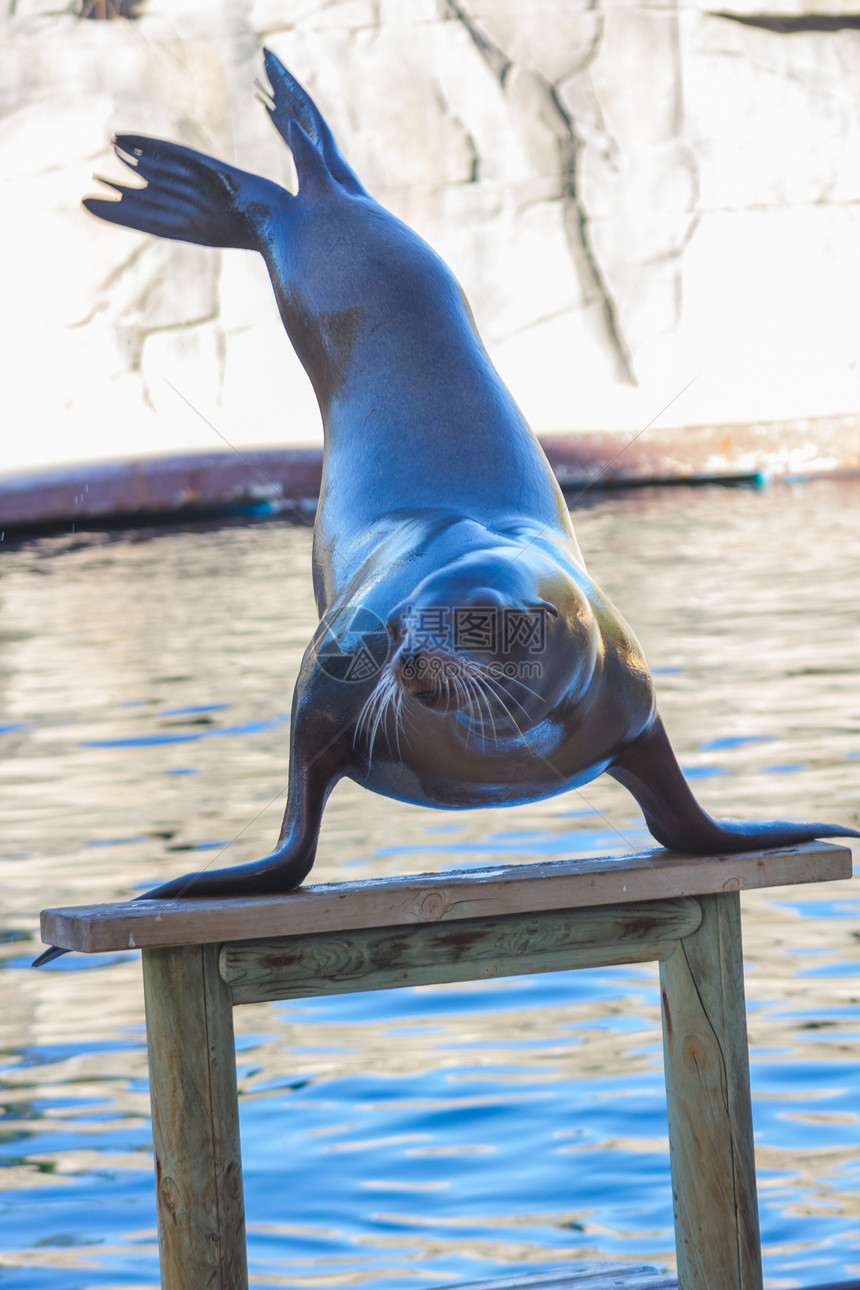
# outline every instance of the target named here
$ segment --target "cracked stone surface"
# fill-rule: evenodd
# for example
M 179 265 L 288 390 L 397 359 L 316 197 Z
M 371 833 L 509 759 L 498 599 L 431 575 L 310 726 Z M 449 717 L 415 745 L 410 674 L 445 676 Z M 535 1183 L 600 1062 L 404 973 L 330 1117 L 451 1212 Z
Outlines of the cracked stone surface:
M 117 129 L 170 137 L 292 185 L 291 159 L 252 95 L 267 42 L 313 93 L 369 191 L 428 238 L 461 279 L 492 357 L 537 431 L 639 430 L 667 404 L 663 426 L 831 415 L 854 411 L 860 402 L 856 283 L 860 262 L 860 49 L 847 0 L 740 1 L 719 12 L 702 5 L 619 4 L 616 0 L 547 0 L 538 7 L 498 0 L 147 0 L 138 22 L 81 22 L 63 0 L 7 1 L 0 52 L 0 178 L 3 188 L 5 306 L 0 321 L 7 363 L 7 435 L 0 450 L 0 472 L 63 461 L 224 447 L 319 441 L 319 419 L 312 393 L 280 327 L 264 267 L 258 257 L 162 242 L 98 224 L 79 210 L 93 173 L 120 174 L 108 142 Z M 775 15 L 793 19 L 788 31 L 768 30 Z M 797 29 L 805 14 L 815 17 L 819 31 Z

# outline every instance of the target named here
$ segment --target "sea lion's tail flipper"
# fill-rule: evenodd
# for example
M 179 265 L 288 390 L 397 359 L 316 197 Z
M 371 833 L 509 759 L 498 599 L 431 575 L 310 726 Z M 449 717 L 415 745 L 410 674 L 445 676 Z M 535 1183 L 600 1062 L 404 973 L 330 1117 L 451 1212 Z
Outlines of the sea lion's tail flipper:
M 288 146 L 294 149 L 294 136 L 290 128 L 291 123 L 297 123 L 320 155 L 331 177 L 348 191 L 355 193 L 365 193 L 364 189 L 354 172 L 345 161 L 327 123 L 309 95 L 268 48 L 263 50 L 265 68 L 272 90 L 272 104 L 264 100 L 269 115 Z
M 114 148 L 121 161 L 147 182 L 145 187 L 122 185 L 107 179 L 100 180 L 120 194 L 120 200 L 90 197 L 82 203 L 90 213 L 115 224 L 163 237 L 210 246 L 260 250 L 260 238 L 268 217 L 290 195 L 278 185 L 178 144 L 144 136 L 116 135 Z
M 677 761 L 660 718 L 656 717 L 651 726 L 614 758 L 608 773 L 633 794 L 643 811 L 648 828 L 657 841 L 669 849 L 707 855 L 793 845 L 820 838 L 845 836 L 860 837 L 860 832 L 844 827 L 822 823 L 731 821 L 715 820 L 702 810 L 692 793 Z

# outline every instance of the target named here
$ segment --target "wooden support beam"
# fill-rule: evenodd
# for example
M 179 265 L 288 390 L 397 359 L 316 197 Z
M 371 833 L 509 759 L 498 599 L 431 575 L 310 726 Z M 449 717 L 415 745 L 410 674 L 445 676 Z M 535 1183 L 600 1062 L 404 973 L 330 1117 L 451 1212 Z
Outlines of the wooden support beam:
M 756 1190 L 744 996 L 739 897 L 736 893 L 701 898 L 702 924 L 660 966 L 669 1133 L 679 1284 L 682 1290 L 762 1290 L 762 1275 Z
M 195 946 L 188 948 L 149 949 L 142 952 L 152 1109 L 162 1290 L 248 1290 L 246 1247 L 232 1007 L 229 992 L 218 974 L 216 946 Z
M 550 915 L 510 915 L 505 917 L 309 935 L 224 944 L 218 965 L 235 1004 L 446 982 L 487 979 L 527 973 L 664 959 L 675 951 L 681 937 L 693 933 L 702 919 L 697 900 L 684 899 L 558 911 Z

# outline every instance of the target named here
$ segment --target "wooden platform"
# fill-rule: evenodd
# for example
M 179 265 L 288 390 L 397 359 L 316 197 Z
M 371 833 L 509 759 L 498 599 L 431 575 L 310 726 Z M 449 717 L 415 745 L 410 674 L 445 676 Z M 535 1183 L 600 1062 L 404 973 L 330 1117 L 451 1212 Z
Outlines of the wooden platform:
M 259 899 L 150 901 L 43 912 L 41 933 L 46 943 L 87 952 L 142 948 L 162 1274 L 165 1290 L 246 1290 L 247 1267 L 232 1007 L 269 1000 L 655 960 L 659 963 L 678 1278 L 628 1264 L 577 1265 L 479 1283 L 469 1290 L 610 1290 L 762 1290 L 746 1030 L 739 893 L 745 889 L 842 879 L 851 875 L 851 851 L 831 843 L 813 844 L 706 859 L 656 850 L 620 857 L 519 865 L 308 887 L 281 897 Z
M 851 852 L 847 847 L 816 841 L 800 846 L 714 858 L 686 856 L 656 848 L 622 856 L 505 865 L 364 881 L 307 886 L 280 897 L 149 901 L 44 910 L 40 918 L 43 942 L 86 953 L 244 939 L 432 923 L 671 899 L 838 879 L 851 876 Z

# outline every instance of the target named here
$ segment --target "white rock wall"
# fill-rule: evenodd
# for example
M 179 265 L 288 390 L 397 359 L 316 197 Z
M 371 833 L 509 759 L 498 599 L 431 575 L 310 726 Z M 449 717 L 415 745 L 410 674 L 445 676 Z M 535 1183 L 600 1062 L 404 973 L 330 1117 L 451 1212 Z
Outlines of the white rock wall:
M 280 327 L 260 258 L 162 242 L 99 224 L 78 207 L 94 172 L 121 174 L 108 145 L 114 130 L 166 135 L 288 183 L 290 157 L 252 93 L 267 42 L 314 95 L 367 187 L 432 242 L 460 276 L 491 354 L 538 431 L 642 427 L 663 409 L 662 425 L 822 415 L 859 410 L 860 30 L 771 32 L 692 6 L 517 0 L 146 0 L 139 21 L 85 22 L 47 0 L 17 0 L 6 17 L 0 54 L 0 162 L 4 304 L 0 311 L 6 411 L 0 470 L 71 460 L 236 445 L 314 442 L 321 433 L 313 397 Z M 832 28 L 847 0 L 734 0 L 734 14 L 826 15 Z

